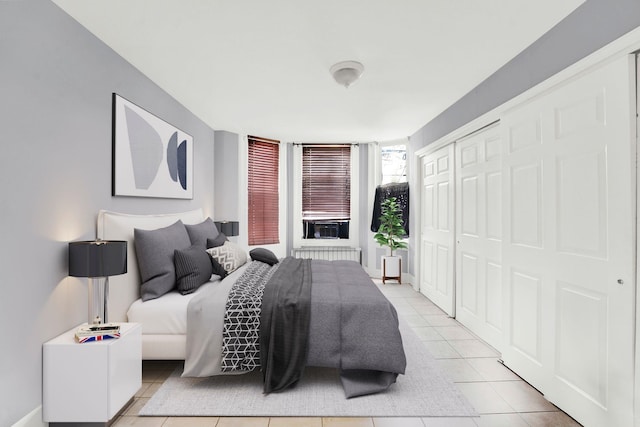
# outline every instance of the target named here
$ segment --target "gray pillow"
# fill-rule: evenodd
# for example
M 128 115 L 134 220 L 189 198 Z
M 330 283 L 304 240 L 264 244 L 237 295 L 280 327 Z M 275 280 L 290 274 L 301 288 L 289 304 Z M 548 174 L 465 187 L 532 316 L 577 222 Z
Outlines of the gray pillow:
M 218 275 L 222 279 L 223 279 L 227 276 L 227 272 L 224 268 L 217 260 L 210 257 L 208 253 L 207 254 L 207 255 L 210 259 L 212 265 L 213 273 L 214 274 Z
M 215 224 L 211 218 L 207 218 L 206 220 L 201 223 L 197 224 L 185 224 L 185 227 L 189 236 L 192 245 L 196 245 L 204 249 L 208 248 L 207 247 L 207 239 L 215 239 L 219 234 L 219 233 Z
M 207 239 L 206 248 L 207 249 L 218 247 L 223 245 L 228 239 L 226 235 L 224 233 L 220 232 L 217 237 Z
M 250 251 L 249 254 L 252 260 L 259 261 L 263 262 L 272 266 L 280 261 L 275 254 L 271 251 L 265 248 L 255 248 Z
M 134 229 L 134 241 L 142 284 L 141 289 L 141 300 L 146 301 L 160 297 L 175 288 L 176 278 L 174 263 L 174 250 L 179 249 L 185 249 L 191 246 L 189 236 L 183 223 L 180 220 L 170 226 L 154 230 Z
M 186 249 L 174 251 L 174 261 L 176 274 L 177 286 L 178 291 L 183 295 L 192 293 L 202 285 L 210 280 L 213 270 L 210 256 L 201 246 L 193 245 Z

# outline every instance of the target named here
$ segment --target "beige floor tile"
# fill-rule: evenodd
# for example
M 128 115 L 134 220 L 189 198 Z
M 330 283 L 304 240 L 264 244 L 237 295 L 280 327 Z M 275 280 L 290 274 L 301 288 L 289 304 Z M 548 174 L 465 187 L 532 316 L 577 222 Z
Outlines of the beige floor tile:
M 466 358 L 467 362 L 477 371 L 479 372 L 486 381 L 507 381 L 512 380 L 517 381 L 522 379 L 515 374 L 496 359 L 498 358 Z
M 403 315 L 403 317 L 408 324 L 412 327 L 425 327 L 429 326 L 427 322 L 421 315 L 416 313 L 417 314 L 409 315 Z M 411 309 L 415 311 L 416 310 L 411 307 Z
M 414 289 L 411 283 L 405 281 L 401 284 L 392 281 L 388 281 L 387 283 L 381 286 L 397 290 L 398 292 L 407 297 L 421 297 L 427 299 L 423 295 Z
M 446 340 L 474 340 L 478 338 L 461 326 L 433 326 Z
M 396 309 L 405 307 L 410 308 L 414 308 L 405 300 L 407 299 L 400 296 L 387 296 L 387 298 L 392 304 Z
M 474 420 L 474 418 L 468 417 L 430 417 L 422 419 L 426 427 L 476 427 Z
M 269 423 L 269 418 L 263 417 L 220 417 L 216 426 L 217 427 L 268 427 Z
M 412 329 L 416 334 L 422 341 L 444 341 L 444 339 L 433 327 L 425 326 L 418 326 L 416 327 L 412 327 Z
M 419 317 L 420 315 L 416 310 L 415 308 L 408 304 L 404 304 L 399 306 L 395 306 L 396 310 L 400 315 L 405 316 L 417 316 Z
M 349 417 L 335 418 L 330 417 L 322 419 L 323 423 L 323 427 L 374 427 L 372 418 L 358 417 Z
M 135 393 L 134 397 L 145 397 L 143 395 L 153 382 L 143 382 L 139 390 Z
M 215 427 L 218 422 L 219 418 L 217 417 L 169 417 L 163 425 L 162 427 Z
M 124 411 L 123 415 L 132 416 L 137 416 L 141 408 L 148 402 L 149 398 L 144 398 L 140 397 L 142 398 L 135 398 L 134 402 Z
M 416 308 L 426 306 L 434 306 L 434 304 L 419 293 L 415 293 L 415 296 L 407 296 L 406 299 L 409 304 L 413 307 Z
M 435 359 L 449 359 L 462 358 L 447 341 L 441 340 L 443 341 L 423 341 L 424 346 L 425 346 Z
M 154 382 L 149 384 L 149 388 L 148 386 L 145 391 L 140 394 L 141 395 L 136 397 L 138 397 L 149 398 L 153 396 L 157 390 L 161 387 L 163 383 L 161 382 Z
M 318 417 L 271 417 L 269 423 L 269 427 L 322 427 L 322 418 Z
M 521 417 L 525 420 L 530 427 L 547 427 L 551 426 L 556 427 L 580 427 L 580 424 L 563 412 L 557 411 L 559 412 L 542 412 L 520 413 Z
M 480 427 L 528 427 L 527 423 L 521 418 L 519 414 L 488 414 L 484 415 L 481 415 L 479 419 L 476 419 L 476 424 Z
M 375 427 L 424 427 L 424 423 L 422 422 L 421 418 L 415 417 L 398 417 L 390 418 L 382 417 L 380 418 L 373 418 L 373 422 Z
M 518 412 L 554 411 L 558 410 L 555 406 L 545 399 L 544 396 L 524 381 L 506 381 L 502 382 L 493 382 L 489 383 L 494 390 L 512 407 Z
M 120 416 L 110 427 L 129 427 L 133 426 L 140 427 L 162 427 L 168 418 L 164 417 L 148 417 L 126 416 Z
M 435 305 L 423 305 L 421 306 L 415 307 L 417 312 L 422 315 L 431 315 L 446 316 L 445 312 Z
M 513 413 L 517 412 L 491 387 L 490 383 L 482 382 L 470 382 L 466 383 L 456 383 L 457 386 L 469 401 L 479 414 Z
M 384 292 L 395 295 L 407 296 L 405 286 L 401 284 L 394 280 L 395 281 L 388 280 L 383 284 L 381 279 L 374 279 L 374 282 L 379 289 Z
M 453 347 L 462 357 L 469 358 L 491 357 L 495 358 L 501 356 L 498 352 L 490 346 L 477 339 L 473 340 L 464 339 L 462 340 L 449 340 L 449 342 Z
M 408 300 L 411 305 L 417 308 L 428 307 L 432 307 L 436 305 L 421 294 L 417 293 L 417 296 L 413 298 L 409 298 Z
M 463 359 L 438 359 L 436 362 L 454 382 L 475 382 L 484 381 L 481 375 L 469 364 Z
M 417 313 L 424 317 L 427 316 L 438 316 L 443 314 L 437 314 L 427 313 L 433 311 L 433 307 L 436 307 L 433 305 L 426 305 L 420 304 L 410 303 L 412 307 L 416 310 Z
M 427 322 L 432 326 L 460 326 L 460 323 L 456 320 L 450 317 L 445 314 L 427 314 L 421 313 Z

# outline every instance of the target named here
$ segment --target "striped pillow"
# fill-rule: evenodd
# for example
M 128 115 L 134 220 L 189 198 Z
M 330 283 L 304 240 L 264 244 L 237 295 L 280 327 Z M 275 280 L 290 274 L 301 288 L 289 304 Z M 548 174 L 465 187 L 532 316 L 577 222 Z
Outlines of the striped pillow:
M 174 261 L 176 273 L 177 284 L 177 288 L 180 293 L 184 295 L 192 293 L 203 284 L 209 281 L 213 273 L 213 269 L 210 257 L 202 247 L 195 245 L 183 250 L 175 250 L 174 255 Z

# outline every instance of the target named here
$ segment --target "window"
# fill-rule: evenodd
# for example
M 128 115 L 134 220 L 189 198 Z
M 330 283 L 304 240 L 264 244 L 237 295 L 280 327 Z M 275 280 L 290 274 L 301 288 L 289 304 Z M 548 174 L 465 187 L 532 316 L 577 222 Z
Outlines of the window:
M 381 154 L 381 163 L 382 179 L 381 184 L 408 182 L 407 181 L 406 144 L 399 144 L 397 145 L 392 145 L 382 146 L 380 150 Z
M 248 141 L 248 244 L 252 246 L 256 245 L 279 244 L 279 141 L 249 136 Z
M 303 238 L 349 238 L 349 221 L 351 217 L 351 145 L 310 145 L 303 146 L 302 159 L 302 204 Z

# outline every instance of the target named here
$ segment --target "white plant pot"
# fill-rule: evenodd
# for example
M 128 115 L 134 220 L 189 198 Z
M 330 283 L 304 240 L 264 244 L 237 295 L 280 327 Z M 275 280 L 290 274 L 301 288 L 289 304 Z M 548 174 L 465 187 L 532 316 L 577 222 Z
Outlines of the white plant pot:
M 400 256 L 382 256 L 381 261 L 382 273 L 384 278 L 393 278 L 400 277 Z

